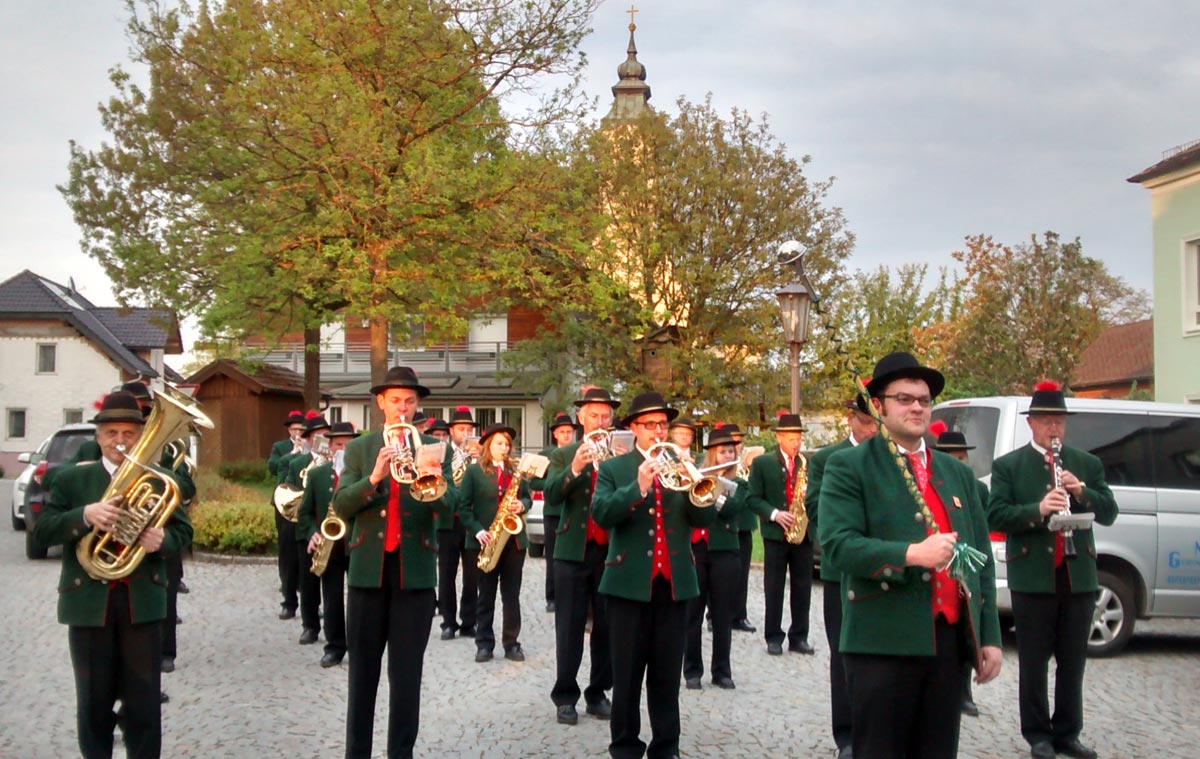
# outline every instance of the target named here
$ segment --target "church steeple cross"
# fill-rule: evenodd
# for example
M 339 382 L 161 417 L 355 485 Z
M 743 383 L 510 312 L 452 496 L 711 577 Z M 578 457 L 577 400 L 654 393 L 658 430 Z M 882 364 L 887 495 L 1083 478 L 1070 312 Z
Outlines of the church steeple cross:
M 634 15 L 639 12 L 631 2 L 631 5 L 627 12 L 630 16 L 630 31 L 634 30 L 635 26 L 635 22 Z

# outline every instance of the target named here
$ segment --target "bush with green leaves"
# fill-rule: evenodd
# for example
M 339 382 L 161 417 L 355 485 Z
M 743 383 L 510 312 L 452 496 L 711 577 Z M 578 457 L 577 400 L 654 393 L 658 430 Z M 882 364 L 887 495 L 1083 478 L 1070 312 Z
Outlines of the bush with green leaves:
M 232 482 L 256 484 L 267 481 L 274 485 L 275 478 L 269 473 L 266 463 L 260 460 L 241 460 L 218 464 L 217 472 L 221 478 Z
M 197 500 L 189 511 L 194 530 L 193 544 L 198 550 L 240 555 L 264 555 L 277 553 L 274 511 L 264 494 L 264 487 L 258 481 L 249 486 L 232 482 L 217 475 L 210 470 L 202 469 L 197 477 Z

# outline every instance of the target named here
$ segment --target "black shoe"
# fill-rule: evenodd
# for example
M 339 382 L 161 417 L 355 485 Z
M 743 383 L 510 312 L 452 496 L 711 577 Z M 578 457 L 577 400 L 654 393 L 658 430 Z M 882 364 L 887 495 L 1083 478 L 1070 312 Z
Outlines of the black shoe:
M 750 624 L 747 619 L 740 619 L 733 622 L 732 629 L 736 631 L 740 631 L 750 633 L 756 632 L 756 627 Z
M 843 747 L 839 748 L 838 755 L 838 759 L 853 759 L 853 751 L 852 746 L 848 745 Z
M 170 700 L 169 696 L 164 691 L 160 691 L 160 703 L 163 704 L 168 703 Z
M 493 659 L 493 651 L 483 648 L 479 648 L 475 656 L 475 662 L 480 663 L 489 661 Z
M 304 629 L 298 641 L 300 645 L 307 645 L 316 643 L 318 639 L 318 631 L 311 628 L 304 628 Z
M 603 697 L 602 699 L 596 702 L 587 704 L 586 709 L 586 713 L 602 720 L 606 720 L 610 719 L 612 714 L 611 703 L 607 697 Z
M 790 644 L 788 648 L 789 652 L 811 655 L 815 653 L 813 647 L 805 640 L 801 640 Z
M 320 666 L 324 668 L 330 668 L 336 666 L 342 662 L 344 655 L 341 655 L 330 652 L 329 653 L 325 653 L 320 662 Z
M 506 650 L 504 655 L 507 660 L 518 662 L 523 662 L 526 658 L 521 647 L 518 645 Z
M 1098 755 L 1096 751 L 1091 748 L 1084 745 L 1077 739 L 1057 743 L 1054 747 L 1057 752 L 1078 759 L 1097 759 Z
M 295 618 L 296 614 L 295 609 L 289 609 L 285 607 L 281 611 L 278 616 L 279 619 L 284 620 L 290 620 Z
M 451 640 L 456 636 L 456 632 L 452 629 L 444 629 L 441 631 L 440 640 Z
M 578 714 L 574 705 L 568 704 L 557 706 L 557 714 L 556 719 L 559 724 L 576 725 L 578 721 Z
M 969 699 L 963 699 L 961 706 L 962 713 L 968 716 L 977 717 L 979 716 L 979 709 L 973 700 Z
M 1056 752 L 1052 744 L 1047 741 L 1040 741 L 1031 744 L 1031 755 L 1032 759 L 1056 759 Z
M 161 664 L 161 673 L 171 673 L 175 671 L 175 664 L 174 657 L 163 657 Z
M 731 690 L 736 688 L 734 681 L 729 677 L 721 677 L 719 678 L 714 678 L 713 682 L 717 687 L 728 690 Z
M 701 679 L 698 677 L 690 677 L 685 679 L 685 685 L 688 690 L 698 690 L 702 689 Z
M 545 609 L 547 613 L 554 613 L 556 610 L 556 601 L 547 601 Z
M 177 593 L 184 594 L 190 593 L 190 590 L 186 584 L 181 580 L 179 581 L 177 588 Z
M 783 654 L 782 643 L 776 642 L 768 642 L 767 647 L 767 654 L 774 656 L 779 656 Z
M 474 639 L 476 631 L 474 626 L 464 626 L 459 629 L 458 634 L 460 637 L 465 638 Z

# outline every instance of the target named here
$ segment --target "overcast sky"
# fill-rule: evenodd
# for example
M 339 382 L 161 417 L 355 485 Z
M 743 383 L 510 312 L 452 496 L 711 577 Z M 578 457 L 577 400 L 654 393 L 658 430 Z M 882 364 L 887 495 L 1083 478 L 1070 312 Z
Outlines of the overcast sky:
M 1200 137 L 1200 49 L 1193 40 L 1200 23 L 1200 4 L 1173 0 L 967 3 L 956 0 L 916 3 L 790 0 L 641 0 L 637 17 L 639 58 L 647 67 L 653 107 L 672 111 L 677 96 L 700 101 L 709 91 L 722 112 L 734 106 L 770 115 L 773 131 L 795 156 L 812 155 L 811 175 L 836 177 L 831 202 L 842 207 L 858 242 L 850 264 L 855 269 L 919 261 L 944 266 L 967 234 L 986 233 L 1010 243 L 1048 229 L 1083 240 L 1085 250 L 1137 287 L 1151 288 L 1149 192 L 1124 180 L 1160 159 L 1163 150 Z M 64 283 L 72 275 L 82 292 L 99 305 L 114 303 L 109 284 L 99 266 L 79 252 L 78 231 L 55 185 L 65 181 L 69 139 L 94 148 L 104 137 L 95 106 L 112 93 L 107 69 L 128 59 L 121 0 L 56 0 L 5 4 L 5 22 L 0 30 L 0 95 L 6 111 L 0 129 L 0 281 L 25 268 Z M 584 46 L 590 61 L 584 85 L 605 113 L 627 41 L 628 2 L 604 2 Z

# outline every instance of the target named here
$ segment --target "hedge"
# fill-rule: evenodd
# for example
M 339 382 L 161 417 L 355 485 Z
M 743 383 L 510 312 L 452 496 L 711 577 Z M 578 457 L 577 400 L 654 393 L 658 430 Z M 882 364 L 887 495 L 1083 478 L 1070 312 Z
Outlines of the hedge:
M 208 470 L 202 470 L 197 479 L 197 499 L 189 511 L 194 530 L 193 545 L 199 550 L 242 555 L 265 555 L 278 553 L 274 513 L 262 485 L 252 487 L 238 484 L 222 478 Z

